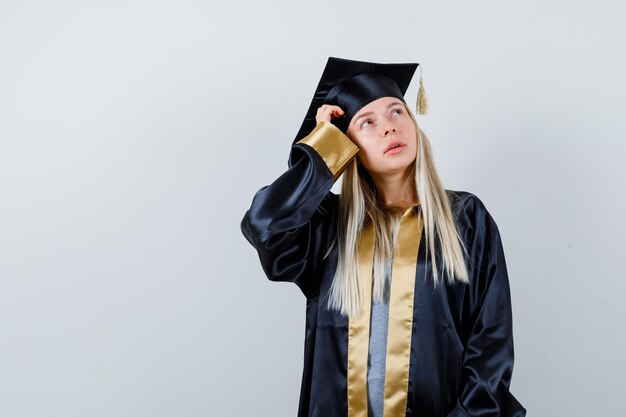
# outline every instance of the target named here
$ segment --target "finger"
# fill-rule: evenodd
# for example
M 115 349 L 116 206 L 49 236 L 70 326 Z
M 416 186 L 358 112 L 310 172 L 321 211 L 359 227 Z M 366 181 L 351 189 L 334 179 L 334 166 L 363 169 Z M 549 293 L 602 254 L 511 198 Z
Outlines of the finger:
M 335 105 L 324 104 L 318 108 L 318 110 L 334 112 L 337 111 L 341 111 L 339 112 L 343 113 L 343 111 L 339 106 Z

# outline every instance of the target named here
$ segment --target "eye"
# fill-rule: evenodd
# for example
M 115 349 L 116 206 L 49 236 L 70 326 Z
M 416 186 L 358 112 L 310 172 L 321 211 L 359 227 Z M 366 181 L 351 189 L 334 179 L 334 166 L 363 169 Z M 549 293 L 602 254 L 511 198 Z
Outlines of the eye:
M 398 108 L 396 109 L 394 109 L 393 108 L 392 113 L 397 112 L 398 114 L 402 114 L 402 110 Z
M 362 128 L 364 127 L 368 127 L 364 124 L 368 123 L 371 123 L 371 120 L 370 119 L 366 119 L 366 120 L 362 122 L 361 126 Z

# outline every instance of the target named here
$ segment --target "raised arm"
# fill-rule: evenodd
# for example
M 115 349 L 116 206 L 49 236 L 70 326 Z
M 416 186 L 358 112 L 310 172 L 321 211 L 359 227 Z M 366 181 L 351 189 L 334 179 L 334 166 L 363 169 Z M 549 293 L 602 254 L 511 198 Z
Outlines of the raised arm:
M 328 244 L 332 241 L 331 228 L 335 213 L 334 195 L 330 191 L 334 183 L 345 169 L 359 149 L 342 131 L 329 122 L 320 121 L 310 134 L 293 145 L 290 153 L 288 170 L 271 184 L 262 188 L 255 194 L 250 209 L 246 211 L 241 223 L 241 229 L 245 237 L 257 251 L 264 271 L 268 278 L 273 281 L 287 281 L 296 283 L 307 297 L 314 296 L 319 290 L 319 280 L 314 273 L 317 262 L 321 259 Z
M 526 411 L 509 390 L 514 361 L 511 301 L 509 283 L 503 248 L 498 228 L 494 220 L 478 197 L 471 196 L 466 204 L 466 213 L 471 220 L 473 230 L 468 249 L 470 256 L 470 286 L 468 290 L 471 320 L 468 324 L 471 328 L 463 359 L 462 393 L 455 408 L 447 417 L 522 417 L 526 415 Z

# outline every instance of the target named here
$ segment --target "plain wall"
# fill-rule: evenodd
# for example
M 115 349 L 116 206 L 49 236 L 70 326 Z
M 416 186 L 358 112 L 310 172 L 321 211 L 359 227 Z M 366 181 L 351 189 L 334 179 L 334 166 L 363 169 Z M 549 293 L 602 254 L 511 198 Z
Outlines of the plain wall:
M 377 62 L 420 62 L 431 112 L 417 119 L 429 136 L 440 175 L 447 189 L 470 191 L 481 198 L 499 226 L 504 245 L 513 300 L 515 361 L 511 390 L 532 416 L 624 416 L 625 334 L 624 186 L 626 155 L 624 25 L 625 5 L 619 1 L 431 2 L 318 1 L 314 2 L 66 1 L 0 1 L 0 416 L 22 417 L 294 416 L 297 410 L 303 359 L 305 299 L 295 285 L 267 281 L 256 255 L 238 226 L 256 191 L 286 171 L 289 150 L 329 56 Z M 414 78 L 406 97 L 414 104 L 419 77 Z

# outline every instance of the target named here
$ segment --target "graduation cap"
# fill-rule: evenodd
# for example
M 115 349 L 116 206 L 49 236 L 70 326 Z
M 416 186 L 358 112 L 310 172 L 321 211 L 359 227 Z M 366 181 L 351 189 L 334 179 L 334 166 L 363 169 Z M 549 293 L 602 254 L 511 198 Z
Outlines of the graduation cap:
M 344 112 L 343 116 L 331 119 L 332 123 L 345 133 L 351 120 L 358 111 L 367 104 L 379 98 L 386 97 L 395 97 L 406 103 L 404 96 L 414 73 L 419 64 L 415 63 L 395 63 L 385 64 L 351 60 L 333 57 L 329 58 L 301 127 L 293 143 L 298 141 L 306 136 L 315 128 L 317 109 L 324 104 L 338 105 Z M 420 86 L 418 94 L 417 107 L 418 114 L 425 114 L 428 110 L 428 106 L 421 76 L 420 77 Z

